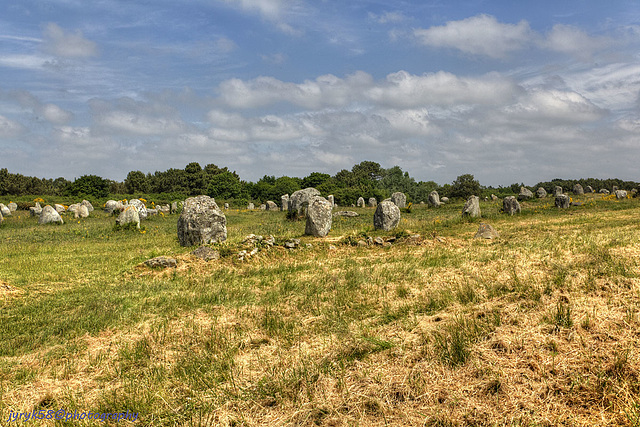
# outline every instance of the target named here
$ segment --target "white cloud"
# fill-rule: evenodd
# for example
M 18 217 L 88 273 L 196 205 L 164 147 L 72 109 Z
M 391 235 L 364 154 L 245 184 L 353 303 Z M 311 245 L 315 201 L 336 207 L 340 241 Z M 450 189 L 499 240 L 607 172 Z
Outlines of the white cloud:
M 112 111 L 101 116 L 98 120 L 99 126 L 108 130 L 135 135 L 174 135 L 179 133 L 184 130 L 184 126 L 180 121 L 161 117 L 155 117 L 123 111 Z
M 39 110 L 46 120 L 53 124 L 64 124 L 68 122 L 73 118 L 73 114 L 70 112 L 65 110 L 54 104 L 47 104 L 40 106 Z
M 391 12 L 388 11 L 378 15 L 370 12 L 368 15 L 369 19 L 380 24 L 397 24 L 405 21 L 407 18 L 405 14 L 401 12 L 397 11 Z
M 541 46 L 547 49 L 554 51 L 573 55 L 583 59 L 587 59 L 596 51 L 607 47 L 613 42 L 609 39 L 604 37 L 591 37 L 584 31 L 576 27 L 568 25 L 556 24 L 547 35 L 546 39 L 541 42 Z
M 24 127 L 17 122 L 1 115 L 0 116 L 0 138 L 13 138 L 21 134 L 25 131 Z
M 22 54 L 11 54 L 9 55 L 0 56 L 0 67 L 14 68 L 16 69 L 35 70 L 42 69 L 44 64 L 47 60 L 47 58 L 40 56 L 36 55 Z
M 43 47 L 46 52 L 55 56 L 66 58 L 84 58 L 97 55 L 98 51 L 96 43 L 85 38 L 79 30 L 74 33 L 67 32 L 55 23 L 48 23 L 44 30 L 44 43 Z
M 415 29 L 414 34 L 420 43 L 437 48 L 453 48 L 472 55 L 484 55 L 495 58 L 502 58 L 512 52 L 520 49 L 531 42 L 534 35 L 527 22 L 523 20 L 516 24 L 506 24 L 498 22 L 493 16 L 483 14 L 458 21 L 451 21 L 442 26 L 431 27 L 427 29 Z

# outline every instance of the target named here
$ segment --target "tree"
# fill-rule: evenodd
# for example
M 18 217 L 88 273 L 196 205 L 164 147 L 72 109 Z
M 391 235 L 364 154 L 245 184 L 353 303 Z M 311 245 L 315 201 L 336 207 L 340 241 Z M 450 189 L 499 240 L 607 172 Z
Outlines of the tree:
M 109 181 L 94 175 L 84 175 L 77 179 L 66 188 L 65 193 L 69 196 L 80 197 L 91 196 L 95 198 L 103 198 L 108 196 L 109 192 Z
M 143 172 L 139 171 L 132 171 L 128 173 L 124 183 L 127 194 L 144 193 L 149 192 L 149 184 L 146 176 Z
M 281 196 L 286 194 L 290 195 L 301 188 L 300 182 L 298 178 L 293 178 L 286 176 L 281 177 L 276 179 L 274 185 L 274 192 L 277 196 Z M 275 200 L 273 201 L 278 202 L 279 200 Z
M 187 179 L 188 191 L 189 195 L 195 196 L 204 193 L 205 179 L 205 175 L 199 163 L 195 162 L 190 162 L 185 168 L 185 174 Z
M 449 194 L 452 197 L 460 197 L 466 199 L 470 196 L 473 195 L 479 196 L 481 193 L 481 187 L 478 181 L 470 174 L 463 174 L 465 175 L 458 176 L 455 181 L 452 182 Z
M 210 197 L 224 199 L 238 198 L 242 196 L 243 187 L 241 182 L 236 175 L 227 171 L 215 175 L 211 177 L 207 192 Z
M 381 164 L 371 161 L 363 161 L 358 164 L 353 166 L 352 171 L 358 179 L 364 179 L 368 181 L 375 182 L 379 181 L 383 177 L 385 170 L 379 165 Z
M 307 188 L 311 187 L 316 188 L 318 187 L 331 178 L 329 174 L 321 173 L 317 172 L 313 172 L 302 180 L 302 187 Z

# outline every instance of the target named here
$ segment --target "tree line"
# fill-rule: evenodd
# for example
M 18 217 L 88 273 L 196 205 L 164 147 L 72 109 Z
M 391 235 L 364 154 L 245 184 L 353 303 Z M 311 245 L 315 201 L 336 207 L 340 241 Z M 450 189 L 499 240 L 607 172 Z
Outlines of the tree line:
M 210 163 L 203 167 L 197 162 L 191 162 L 183 169 L 172 168 L 165 171 L 157 171 L 153 174 L 140 171 L 130 171 L 123 182 L 105 179 L 95 175 L 85 175 L 72 181 L 63 178 L 49 179 L 32 177 L 11 173 L 5 168 L 0 170 L 0 196 L 43 195 L 93 198 L 98 199 L 121 195 L 140 196 L 150 194 L 163 195 L 165 200 L 205 194 L 218 199 L 235 202 L 240 205 L 251 201 L 263 203 L 269 200 L 279 203 L 281 196 L 308 187 L 315 187 L 324 195 L 333 194 L 337 203 L 341 205 L 355 204 L 359 197 L 367 198 L 374 197 L 379 201 L 398 191 L 406 194 L 408 201 L 415 203 L 428 200 L 429 193 L 436 189 L 441 197 L 466 198 L 470 195 L 487 196 L 491 193 L 501 197 L 518 193 L 522 184 L 515 183 L 506 187 L 484 187 L 470 174 L 459 175 L 452 183 L 441 185 L 433 181 L 417 181 L 397 165 L 387 169 L 372 161 L 362 161 L 351 168 L 341 170 L 333 176 L 325 173 L 313 172 L 304 178 L 284 176 L 278 177 L 267 175 L 255 182 L 243 181 L 236 172 Z M 637 182 L 614 179 L 599 179 L 589 178 L 574 180 L 553 179 L 528 188 L 534 191 L 539 187 L 544 187 L 550 194 L 557 184 L 569 192 L 577 182 L 584 187 L 591 185 L 597 192 L 601 187 L 610 190 L 615 186 L 628 190 L 639 187 Z

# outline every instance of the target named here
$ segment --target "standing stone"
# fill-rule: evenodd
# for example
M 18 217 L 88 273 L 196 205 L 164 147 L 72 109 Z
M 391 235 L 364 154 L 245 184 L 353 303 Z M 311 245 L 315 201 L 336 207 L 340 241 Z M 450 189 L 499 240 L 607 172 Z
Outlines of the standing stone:
M 463 216 L 476 217 L 481 217 L 481 212 L 479 204 L 479 197 L 472 194 L 468 199 L 463 208 L 462 213 Z
M 87 207 L 89 213 L 94 211 L 94 208 L 90 202 L 86 200 L 83 200 L 81 203 L 81 205 L 83 205 Z
M 562 187 L 558 186 L 556 186 L 555 185 L 554 190 L 553 194 L 555 198 L 556 197 L 561 194 L 563 194 L 563 190 Z
M 494 239 L 499 237 L 499 233 L 489 224 L 483 223 L 481 223 L 477 232 L 474 238 Z M 517 201 L 514 196 L 508 196 L 513 198 L 516 202 L 517 204 Z
M 376 207 L 377 205 L 377 201 L 375 197 L 372 197 L 368 199 L 368 207 Z
M 289 200 L 289 196 L 290 195 L 286 194 L 282 196 L 281 197 L 281 211 L 288 211 Z
M 547 197 L 547 193 L 545 189 L 543 187 L 539 187 L 536 191 L 536 194 L 537 198 L 543 198 Z
M 593 188 L 594 187 L 588 186 L 585 189 L 585 193 L 593 193 L 595 192 Z
M 250 202 L 249 204 L 248 202 L 247 209 L 248 210 L 254 210 L 255 208 L 255 207 L 254 203 Z
M 134 223 L 137 229 L 140 229 L 140 219 L 138 211 L 135 205 L 127 205 L 124 209 L 118 216 L 116 220 L 116 224 L 122 226 L 130 223 Z
M 335 207 L 335 202 L 334 197 L 333 195 L 329 195 L 328 194 L 327 199 L 331 204 L 332 208 Z
M 583 187 L 579 184 L 575 184 L 573 187 L 573 193 L 576 195 L 584 195 L 584 191 Z
M 533 194 L 530 190 L 525 187 L 521 187 L 520 190 L 520 192 L 518 196 L 518 200 L 527 200 L 533 198 Z
M 445 204 L 449 202 L 449 198 L 445 196 L 445 197 L 440 198 L 440 200 L 441 204 Z
M 224 209 L 227 210 L 229 209 L 229 203 L 224 203 Z
M 405 208 L 406 206 L 406 196 L 404 193 L 400 192 L 396 192 L 391 195 L 391 201 L 395 203 L 399 208 Z
M 308 188 L 296 191 L 292 193 L 289 199 L 289 211 L 297 211 L 297 215 L 302 215 L 304 210 L 308 205 L 314 196 L 320 196 L 320 192 L 316 189 L 312 187 L 308 187 Z
M 205 195 L 188 198 L 184 203 L 183 210 L 178 220 L 177 227 L 178 240 L 181 246 L 194 246 L 224 241 L 227 237 L 226 218 L 213 199 Z
M 495 201 L 499 199 L 495 194 L 491 194 L 491 197 L 492 201 Z
M 41 213 L 43 209 L 40 205 L 39 202 L 36 202 L 35 206 L 29 208 L 30 212 L 30 216 L 40 216 Z
M 64 224 L 63 220 L 56 210 L 50 205 L 46 205 L 42 210 L 39 216 L 38 223 L 41 224 L 55 223 Z
M 604 194 L 606 195 L 610 194 L 609 190 L 605 189 L 600 189 L 599 192 L 600 194 Z
M 17 204 L 15 202 L 11 202 L 7 205 L 10 211 L 13 212 L 17 211 Z
M 623 190 L 616 190 L 615 192 L 616 198 L 620 200 L 621 199 L 627 198 L 627 191 Z
M 380 229 L 388 231 L 397 227 L 400 221 L 400 209 L 396 204 L 389 200 L 383 200 L 377 207 L 373 219 L 375 229 Z
M 324 237 L 330 232 L 332 221 L 332 207 L 330 202 L 324 198 L 319 196 L 314 196 L 309 202 L 306 214 L 306 221 L 305 234 L 317 237 Z
M 513 196 L 508 196 L 503 199 L 503 212 L 510 215 L 514 215 L 515 213 L 519 213 L 521 212 L 521 208 L 519 203 L 517 199 Z
M 9 208 L 3 204 L 1 202 L 0 204 L 0 213 L 4 216 L 11 216 L 11 212 Z
M 148 216 L 148 214 L 147 209 L 145 205 L 141 200 L 137 199 L 133 199 L 129 200 L 129 205 L 131 205 L 135 206 L 138 211 L 138 214 L 141 221 L 146 220 Z
M 613 186 L 612 191 L 610 192 L 614 193 L 619 190 L 618 186 Z
M 363 197 L 359 197 L 357 200 L 357 204 L 356 202 L 357 207 L 363 207 L 365 206 L 365 202 Z
M 428 202 L 430 206 L 435 207 L 439 207 L 441 204 L 438 192 L 434 190 L 429 194 L 428 198 Z
M 105 204 L 104 211 L 110 214 L 117 210 L 122 210 L 123 206 L 121 202 L 113 200 L 108 200 Z
M 277 211 L 278 209 L 278 207 L 276 203 L 272 201 L 267 201 L 266 204 L 266 210 L 271 211 Z
M 261 210 L 265 210 L 267 209 L 266 204 L 261 204 L 259 208 Z
M 555 206 L 559 208 L 563 208 L 564 209 L 569 208 L 570 204 L 570 198 L 568 195 L 564 194 L 560 194 L 555 197 Z
M 82 204 L 78 206 L 78 208 L 74 214 L 74 217 L 77 218 L 87 218 L 89 215 L 89 211 L 87 206 Z

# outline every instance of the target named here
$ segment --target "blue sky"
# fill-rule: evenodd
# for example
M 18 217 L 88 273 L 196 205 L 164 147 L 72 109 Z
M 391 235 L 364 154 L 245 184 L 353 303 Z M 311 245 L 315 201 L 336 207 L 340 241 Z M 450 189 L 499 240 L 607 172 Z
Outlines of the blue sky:
M 314 170 L 331 174 L 365 160 L 378 161 L 385 169 L 397 164 L 417 179 L 448 183 L 463 173 L 471 173 L 485 185 L 533 184 L 554 178 L 611 177 L 639 181 L 637 161 L 640 157 L 640 8 L 636 1 L 471 1 L 195 0 L 187 2 L 94 0 L 23 0 L 19 2 L 0 1 L 0 165 L 15 173 L 51 178 L 95 174 L 122 182 L 130 170 L 149 172 L 183 167 L 191 161 L 228 167 L 252 182 L 266 174 L 304 177 Z

